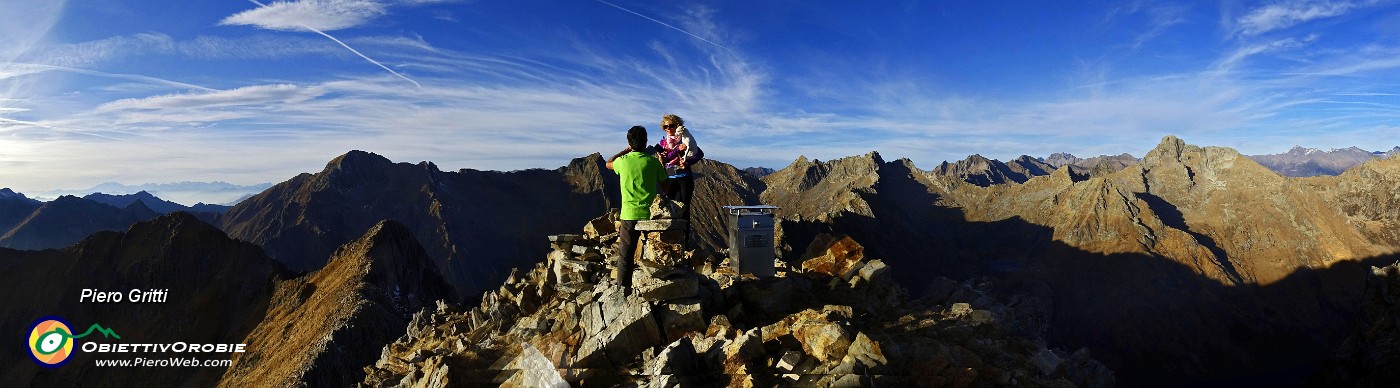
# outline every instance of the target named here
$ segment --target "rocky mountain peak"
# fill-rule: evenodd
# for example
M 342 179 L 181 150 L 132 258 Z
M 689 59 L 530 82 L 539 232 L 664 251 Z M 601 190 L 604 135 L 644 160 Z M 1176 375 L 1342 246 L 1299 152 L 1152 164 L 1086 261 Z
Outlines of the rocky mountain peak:
M 352 150 L 329 161 L 324 171 L 354 171 L 360 169 L 391 164 L 394 163 L 383 156 L 370 152 L 356 150 Z
M 125 207 L 122 208 L 124 213 L 140 215 L 144 214 L 153 213 L 157 213 L 148 206 L 142 201 L 137 200 L 133 202 Z
M 1015 168 L 996 160 L 986 158 L 979 154 L 974 154 L 955 163 L 943 162 L 930 173 L 953 178 L 984 187 L 1012 182 L 1023 183 L 1034 176 L 1047 174 L 1048 166 L 1032 158 L 1025 164 L 1014 162 Z
M 148 221 L 139 222 L 133 225 L 130 232 L 135 233 L 147 233 L 153 230 L 157 230 L 173 232 L 179 230 L 189 229 L 203 231 L 219 231 L 215 227 L 201 221 L 192 215 L 182 212 L 173 213 L 162 215 Z
M 366 273 L 367 282 L 412 295 L 430 294 L 443 296 L 450 295 L 435 269 L 433 262 L 414 236 L 413 232 L 401 223 L 385 219 L 369 229 L 362 237 L 343 246 L 334 254 L 327 266 L 349 265 L 362 267 Z M 416 304 L 431 303 L 431 300 L 423 301 L 414 296 Z M 419 287 L 433 288 L 422 293 Z
M 1054 153 L 1043 160 L 1043 162 L 1057 168 L 1067 165 L 1072 165 L 1081 161 L 1082 159 L 1068 153 Z
M 0 190 L 0 200 L 7 200 L 36 201 L 28 198 L 24 195 L 11 190 L 10 188 L 4 188 Z
M 876 181 L 884 161 L 877 152 L 871 152 L 861 156 L 854 156 L 823 162 L 819 160 L 808 160 L 805 156 L 801 156 L 786 168 L 782 169 L 764 177 L 763 181 L 770 187 L 778 186 L 796 188 L 797 191 L 806 191 L 817 187 L 827 182 L 859 182 L 858 187 L 869 187 Z
M 1143 161 L 1145 167 L 1148 167 L 1163 164 L 1177 164 L 1182 162 L 1187 153 L 1199 152 L 1200 148 L 1196 146 L 1187 144 L 1182 140 L 1173 135 L 1167 135 L 1150 151 L 1144 156 Z
M 619 203 L 620 199 L 614 197 L 618 195 L 615 190 L 609 190 L 617 187 L 617 181 L 616 174 L 606 170 L 606 161 L 600 153 L 594 153 L 583 157 L 573 159 L 566 165 L 558 170 L 562 173 L 573 187 L 574 191 L 580 193 L 602 191 L 608 199 L 608 205 Z

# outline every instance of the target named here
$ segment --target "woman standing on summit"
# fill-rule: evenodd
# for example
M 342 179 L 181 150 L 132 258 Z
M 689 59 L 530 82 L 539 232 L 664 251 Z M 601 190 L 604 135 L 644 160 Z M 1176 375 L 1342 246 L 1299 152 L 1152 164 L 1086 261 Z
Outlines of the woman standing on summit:
M 694 177 L 692 173 L 692 166 L 703 158 L 704 154 L 684 124 L 684 120 L 675 114 L 667 114 L 662 117 L 661 125 L 666 134 L 658 145 L 658 155 L 666 168 L 676 170 L 670 177 L 672 181 L 665 190 L 664 194 L 666 198 L 679 201 L 685 206 L 680 218 L 689 220 L 689 206 L 694 190 Z

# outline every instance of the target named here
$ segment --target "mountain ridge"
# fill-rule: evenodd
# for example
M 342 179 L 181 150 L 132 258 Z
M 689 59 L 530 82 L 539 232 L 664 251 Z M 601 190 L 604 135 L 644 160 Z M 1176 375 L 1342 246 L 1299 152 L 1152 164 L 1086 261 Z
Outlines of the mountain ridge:
M 412 314 L 453 294 L 437 273 L 433 264 L 408 228 L 394 221 L 384 220 L 367 230 L 363 236 L 338 248 L 322 269 L 279 284 L 270 301 L 267 315 L 245 340 L 251 351 L 236 356 L 220 381 L 219 386 L 342 386 L 351 385 L 363 378 L 362 367 L 370 364 L 381 347 L 401 335 Z
M 1306 148 L 1296 145 L 1289 150 L 1279 154 L 1250 155 L 1249 158 L 1285 176 L 1298 177 L 1320 176 L 1324 175 L 1333 176 L 1339 175 L 1349 169 L 1376 158 L 1387 158 L 1396 154 L 1400 153 L 1400 145 L 1388 151 L 1367 151 L 1355 146 L 1325 151 L 1315 148 Z

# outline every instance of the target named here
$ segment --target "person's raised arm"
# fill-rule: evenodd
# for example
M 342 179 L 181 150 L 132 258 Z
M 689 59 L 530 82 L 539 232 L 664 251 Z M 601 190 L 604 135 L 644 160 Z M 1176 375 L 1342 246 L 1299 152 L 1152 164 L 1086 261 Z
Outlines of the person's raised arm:
M 620 152 L 613 156 L 608 159 L 605 164 L 605 167 L 610 170 L 614 170 L 613 164 L 616 159 L 628 153 L 633 152 L 630 145 Z

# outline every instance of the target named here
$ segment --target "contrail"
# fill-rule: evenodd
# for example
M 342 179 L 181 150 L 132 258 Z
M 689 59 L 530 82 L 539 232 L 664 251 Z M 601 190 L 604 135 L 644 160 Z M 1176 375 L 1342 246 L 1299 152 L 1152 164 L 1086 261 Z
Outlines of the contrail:
M 348 50 L 375 65 L 387 71 L 392 74 L 409 82 L 421 89 L 421 84 L 397 72 L 377 61 L 365 55 L 338 39 L 322 31 L 316 29 L 304 24 L 297 24 L 308 30 L 319 34 L 337 43 Z M 267 6 L 255 0 L 247 0 L 261 7 Z
M 689 32 L 666 23 L 631 10 L 603 0 L 594 0 L 600 3 L 604 4 L 635 15 L 675 30 L 715 46 L 725 50 L 733 52 L 729 48 Z
M 45 128 L 62 132 L 74 133 L 125 142 L 131 142 L 128 140 L 99 134 L 73 130 L 64 129 L 39 123 L 5 118 L 0 117 L 0 123 L 6 123 L 31 126 Z
M 137 81 L 141 81 L 175 87 L 208 91 L 214 91 L 215 89 L 202 86 L 137 74 L 129 74 L 109 73 L 79 68 L 52 65 L 42 64 L 31 64 L 13 63 L 10 65 L 15 65 L 21 67 L 26 67 L 40 71 L 63 71 L 87 75 Z M 6 77 L 0 77 L 1 80 Z

